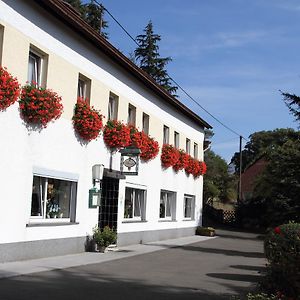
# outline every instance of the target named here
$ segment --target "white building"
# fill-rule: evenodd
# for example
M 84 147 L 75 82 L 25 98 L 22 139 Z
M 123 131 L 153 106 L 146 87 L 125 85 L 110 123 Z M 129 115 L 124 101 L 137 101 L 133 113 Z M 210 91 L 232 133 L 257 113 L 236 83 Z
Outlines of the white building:
M 74 133 L 72 122 L 73 110 L 77 99 L 78 85 L 84 87 L 92 105 L 108 118 L 108 107 L 113 107 L 118 120 L 126 122 L 130 111 L 138 128 L 148 130 L 150 135 L 158 141 L 161 147 L 164 141 L 173 144 L 175 139 L 178 147 L 188 151 L 199 160 L 203 159 L 204 128 L 212 128 L 206 122 L 162 89 L 122 54 L 86 24 L 71 7 L 59 0 L 22 1 L 18 0 L 0 0 L 0 62 L 23 86 L 28 79 L 35 78 L 40 84 L 57 92 L 63 99 L 64 112 L 60 118 L 41 130 L 30 130 L 21 118 L 17 101 L 4 111 L 0 111 L 0 183 L 0 262 L 42 257 L 84 251 L 86 237 L 92 233 L 92 229 L 96 224 L 112 226 L 117 229 L 119 245 L 140 243 L 194 234 L 195 227 L 201 223 L 203 176 L 196 178 L 186 175 L 184 171 L 174 172 L 172 168 L 165 169 L 161 168 L 160 153 L 152 162 L 140 163 L 138 176 L 121 176 L 120 171 L 120 153 L 113 154 L 110 173 L 110 152 L 105 146 L 102 136 L 88 143 L 82 143 Z M 89 208 L 89 189 L 93 188 L 92 167 L 96 164 L 102 164 L 106 167 L 103 181 L 102 208 Z M 60 202 L 61 213 L 59 218 L 50 218 L 46 211 L 47 185 L 64 190 L 65 199 Z M 138 213 L 125 214 L 125 206 L 131 201 L 131 209 Z M 161 205 L 168 206 L 163 214 L 160 210 Z

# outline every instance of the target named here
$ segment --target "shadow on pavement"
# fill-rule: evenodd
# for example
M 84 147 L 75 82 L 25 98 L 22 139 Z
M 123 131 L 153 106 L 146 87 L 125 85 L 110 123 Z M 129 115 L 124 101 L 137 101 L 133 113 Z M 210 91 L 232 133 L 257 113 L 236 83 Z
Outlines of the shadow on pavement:
M 260 273 L 263 273 L 266 269 L 266 267 L 257 266 L 241 265 L 232 265 L 229 267 L 236 269 L 247 270 L 252 271 L 256 271 Z
M 243 281 L 248 282 L 257 283 L 260 281 L 261 277 L 260 275 L 240 274 L 224 273 L 207 273 L 206 275 L 210 277 L 211 277 L 228 280 L 239 281 Z
M 107 298 L 111 300 L 120 299 L 137 299 L 150 300 L 171 299 L 190 300 L 197 299 L 205 300 L 230 299 L 232 295 L 226 294 L 216 294 L 198 289 L 189 288 L 174 286 L 161 286 L 148 284 L 146 281 L 138 280 L 131 280 L 111 277 L 106 274 L 98 274 L 80 271 L 80 269 L 68 269 L 66 270 L 58 270 L 47 272 L 39 273 L 29 276 L 22 276 L 0 280 L 0 299 L 11 300 L 31 300 L 35 298 L 46 300 L 66 300 L 70 299 L 75 300 L 86 300 L 103 299 Z M 102 267 L 99 264 L 99 273 Z

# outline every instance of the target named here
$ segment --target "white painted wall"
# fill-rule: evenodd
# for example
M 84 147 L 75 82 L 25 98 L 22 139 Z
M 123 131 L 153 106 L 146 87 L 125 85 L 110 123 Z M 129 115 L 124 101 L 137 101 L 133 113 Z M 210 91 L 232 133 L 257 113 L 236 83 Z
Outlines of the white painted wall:
M 55 71 L 48 73 L 48 82 L 54 84 L 64 97 L 65 112 L 63 117 L 39 132 L 30 132 L 20 118 L 17 103 L 0 114 L 0 180 L 1 184 L 0 195 L 0 243 L 83 236 L 91 233 L 92 228 L 97 223 L 98 209 L 88 209 L 88 191 L 92 186 L 92 166 L 97 163 L 101 163 L 108 167 L 109 153 L 104 145 L 102 137 L 83 146 L 75 136 L 71 121 L 71 113 L 73 109 L 76 86 L 74 92 L 67 78 L 59 81 L 55 80 Z M 6 33 L 15 31 L 24 44 L 29 42 L 38 45 L 49 54 L 49 69 L 53 68 L 52 61 L 59 73 L 60 62 L 68 65 L 70 71 L 75 70 L 95 79 L 92 83 L 112 91 L 120 96 L 124 118 L 128 101 L 137 107 L 139 111 L 151 112 L 150 119 L 160 120 L 150 125 L 154 137 L 161 142 L 163 124 L 166 124 L 182 134 L 182 144 L 185 136 L 198 143 L 200 149 L 204 138 L 203 129 L 194 124 L 187 118 L 152 94 L 148 90 L 101 54 L 96 53 L 92 47 L 65 28 L 58 21 L 45 18 L 44 12 L 38 14 L 24 1 L 7 1 L 0 1 L 0 24 L 5 25 L 4 38 L 3 64 L 14 66 L 13 56 L 5 49 Z M 192 227 L 201 222 L 202 197 L 202 177 L 195 179 L 181 171 L 177 175 L 172 169 L 162 170 L 159 157 L 148 163 L 141 163 L 139 176 L 129 176 L 120 182 L 118 232 L 127 232 Z M 73 173 L 79 175 L 77 201 L 76 220 L 79 224 L 63 226 L 25 227 L 30 221 L 32 174 L 34 167 Z M 123 223 L 125 186 L 129 184 L 144 185 L 147 189 L 146 223 Z M 177 203 L 176 222 L 159 222 L 160 189 L 177 192 Z M 192 221 L 183 221 L 183 194 L 196 195 L 196 218 Z M 26 60 L 23 69 L 18 70 L 18 77 L 23 85 L 26 79 Z M 119 170 L 120 154 L 115 154 L 112 168 Z M 96 103 L 97 95 L 92 95 L 95 106 L 107 107 L 106 103 Z M 27 58 L 28 48 L 15 49 Z M 200 159 L 204 156 L 200 150 Z

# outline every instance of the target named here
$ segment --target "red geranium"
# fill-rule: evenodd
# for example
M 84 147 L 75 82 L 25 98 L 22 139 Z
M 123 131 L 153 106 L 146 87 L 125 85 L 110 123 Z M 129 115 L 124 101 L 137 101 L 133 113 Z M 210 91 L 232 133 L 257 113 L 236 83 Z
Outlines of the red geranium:
M 143 132 L 139 132 L 136 128 L 132 133 L 131 138 L 132 145 L 140 149 L 141 151 L 140 158 L 144 161 L 148 161 L 156 157 L 159 151 L 159 146 L 157 141 L 150 137 L 142 131 Z
M 20 94 L 20 86 L 16 78 L 12 77 L 12 76 L 7 70 L 7 69 L 0 66 L 0 110 L 4 110 L 5 109 L 11 105 L 16 101 Z
M 278 226 L 274 228 L 274 233 L 276 234 L 280 234 L 281 232 L 280 226 L 279 228 Z
M 23 87 L 22 90 L 21 97 L 19 101 L 19 105 L 23 119 L 27 122 L 33 124 L 40 125 L 46 127 L 49 121 L 58 119 L 61 115 L 63 110 L 63 105 L 61 104 L 62 98 L 54 92 L 48 89 L 38 87 L 32 83 Z
M 191 174 L 196 178 L 206 173 L 206 170 L 207 168 L 205 163 L 197 160 L 198 159 L 195 159 L 190 156 L 189 157 L 188 164 L 186 168 L 185 169 L 188 174 Z
M 99 133 L 103 126 L 102 120 L 103 116 L 96 110 L 87 103 L 84 99 L 79 97 L 76 104 L 75 103 L 74 115 L 72 119 L 73 121 L 73 125 L 77 133 L 86 141 L 90 141 L 98 137 Z
M 179 158 L 175 165 L 173 165 L 173 168 L 176 172 L 183 169 L 187 168 L 189 161 L 189 154 L 188 154 L 183 150 L 179 150 Z
M 115 149 L 116 148 L 121 148 L 129 146 L 131 143 L 131 138 L 130 134 L 131 130 L 130 127 L 124 124 L 119 121 L 113 120 L 109 120 L 105 126 L 104 128 L 103 135 L 104 141 L 107 146 L 107 147 Z
M 178 149 L 174 148 L 173 146 L 168 144 L 164 144 L 162 148 L 161 161 L 163 167 L 167 168 L 173 166 L 178 162 L 180 155 Z

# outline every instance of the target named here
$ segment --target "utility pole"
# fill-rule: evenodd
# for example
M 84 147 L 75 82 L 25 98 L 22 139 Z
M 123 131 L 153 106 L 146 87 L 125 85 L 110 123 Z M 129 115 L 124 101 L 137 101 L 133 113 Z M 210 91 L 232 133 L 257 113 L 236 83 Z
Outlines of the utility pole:
M 244 137 L 240 136 L 239 153 L 240 153 L 239 164 L 239 181 L 238 196 L 238 200 L 241 201 L 242 199 L 242 138 Z

